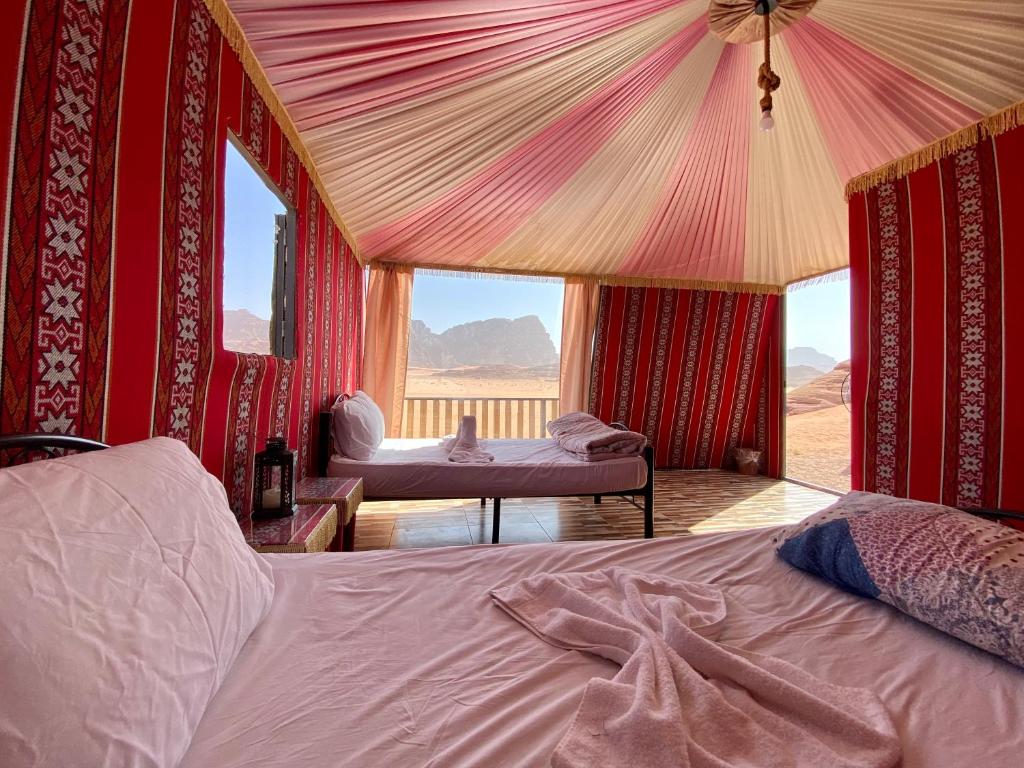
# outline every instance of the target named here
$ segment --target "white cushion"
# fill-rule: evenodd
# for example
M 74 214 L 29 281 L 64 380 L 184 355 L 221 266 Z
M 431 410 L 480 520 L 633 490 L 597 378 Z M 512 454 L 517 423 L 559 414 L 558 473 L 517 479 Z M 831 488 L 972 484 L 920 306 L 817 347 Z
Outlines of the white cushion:
M 222 484 L 208 473 L 183 443 L 165 437 L 0 471 L 0 615 L 4 620 L 0 638 L 0 764 L 8 768 L 35 765 L 176 766 L 188 748 L 193 732 L 244 643 L 270 607 L 275 589 L 270 566 L 248 546 L 229 507 Z
M 373 400 L 362 391 L 357 391 L 351 398 L 339 398 L 332 409 L 332 424 L 336 451 L 347 458 L 360 461 L 370 460 L 384 439 L 385 427 L 383 413 Z

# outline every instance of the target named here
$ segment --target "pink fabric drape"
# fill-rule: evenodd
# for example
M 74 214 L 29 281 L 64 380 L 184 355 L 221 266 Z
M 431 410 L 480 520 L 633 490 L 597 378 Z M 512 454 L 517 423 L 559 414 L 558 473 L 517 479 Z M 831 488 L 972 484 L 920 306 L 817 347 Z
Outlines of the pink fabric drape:
M 384 414 L 386 434 L 391 437 L 399 437 L 401 431 L 408 357 L 413 281 L 413 268 L 388 264 L 381 266 L 371 266 L 366 303 L 366 325 L 364 353 L 363 389 L 378 405 Z
M 589 406 L 590 373 L 593 349 L 593 336 L 596 325 L 599 293 L 599 287 L 596 282 L 577 279 L 565 279 L 562 328 L 560 353 L 559 412 L 563 414 L 575 411 L 587 411 Z
M 361 259 L 441 267 L 583 276 L 729 290 L 748 285 L 761 292 L 847 266 L 848 227 L 844 183 L 1024 99 L 1024 35 L 1024 3 L 992 0 L 822 2 L 785 0 L 772 15 L 772 66 L 782 79 L 772 132 L 760 132 L 756 71 L 763 57 L 759 43 L 726 44 L 719 34 L 746 39 L 747 26 L 723 32 L 721 6 L 749 21 L 753 40 L 760 41 L 763 29 L 750 0 L 729 0 L 710 10 L 708 0 L 537 0 L 512 3 L 487 0 L 378 0 L 367 2 L 324 0 L 216 0 L 230 8 L 273 88 L 301 135 L 337 210 L 343 214 Z

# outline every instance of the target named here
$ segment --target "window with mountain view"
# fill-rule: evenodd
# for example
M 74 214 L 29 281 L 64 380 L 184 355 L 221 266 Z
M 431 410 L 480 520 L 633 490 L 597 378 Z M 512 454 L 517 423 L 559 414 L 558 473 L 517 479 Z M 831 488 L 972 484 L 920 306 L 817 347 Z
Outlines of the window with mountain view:
M 848 272 L 844 271 L 824 281 L 792 286 L 786 297 L 786 473 L 787 477 L 841 492 L 849 492 L 851 485 L 851 444 L 849 400 L 850 348 L 850 305 Z
M 482 277 L 444 276 L 417 271 L 414 282 L 403 435 L 410 437 L 436 437 L 451 433 L 461 414 L 476 414 L 479 433 L 486 437 L 543 436 L 543 421 L 557 415 L 563 285 L 561 281 L 536 282 Z
M 230 136 L 226 144 L 223 309 L 223 345 L 226 350 L 292 357 L 294 342 L 294 319 L 291 315 L 291 298 L 294 294 L 294 264 L 290 256 L 293 251 L 294 212 L 242 148 Z

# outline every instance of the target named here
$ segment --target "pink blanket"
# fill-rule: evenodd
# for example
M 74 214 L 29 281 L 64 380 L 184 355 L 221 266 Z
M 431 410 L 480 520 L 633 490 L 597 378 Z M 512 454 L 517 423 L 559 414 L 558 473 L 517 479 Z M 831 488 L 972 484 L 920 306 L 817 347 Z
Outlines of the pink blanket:
M 515 619 L 551 645 L 598 655 L 622 666 L 614 679 L 593 678 L 587 685 L 572 724 L 556 748 L 551 761 L 555 768 L 600 766 L 629 768 L 757 766 L 761 768 L 882 768 L 899 765 L 901 750 L 891 718 L 877 697 L 870 691 L 828 684 L 783 661 L 713 641 L 726 614 L 723 592 L 709 585 L 658 578 L 616 567 L 594 572 L 538 575 L 491 592 L 492 599 Z
M 643 451 L 647 441 L 645 436 L 637 432 L 615 429 L 589 414 L 577 411 L 565 414 L 547 423 L 548 431 L 562 449 L 585 461 L 598 461 L 637 455 Z
M 458 433 L 452 438 L 448 438 L 443 442 L 443 446 L 449 453 L 449 461 L 454 463 L 483 464 L 494 462 L 494 455 L 481 449 L 477 439 L 476 420 L 475 415 L 464 415 L 460 422 Z

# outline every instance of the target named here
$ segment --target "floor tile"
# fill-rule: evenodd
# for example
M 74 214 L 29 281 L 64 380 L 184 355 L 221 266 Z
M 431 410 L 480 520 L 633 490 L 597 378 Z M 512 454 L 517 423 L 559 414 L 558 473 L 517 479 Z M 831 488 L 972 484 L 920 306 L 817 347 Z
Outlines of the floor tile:
M 473 543 L 468 526 L 464 523 L 460 526 L 427 527 L 405 528 L 396 528 L 390 543 L 391 549 L 401 549 L 465 545 Z
M 500 543 L 546 543 L 551 541 L 544 528 L 536 522 L 507 522 L 503 519 L 499 527 Z M 492 525 L 488 523 L 470 524 L 469 529 L 474 543 L 491 543 Z
M 396 529 L 450 527 L 465 526 L 467 522 L 466 515 L 461 513 L 453 514 L 447 511 L 442 513 L 431 514 L 419 512 L 404 515 L 400 514 L 396 516 L 394 524 Z

